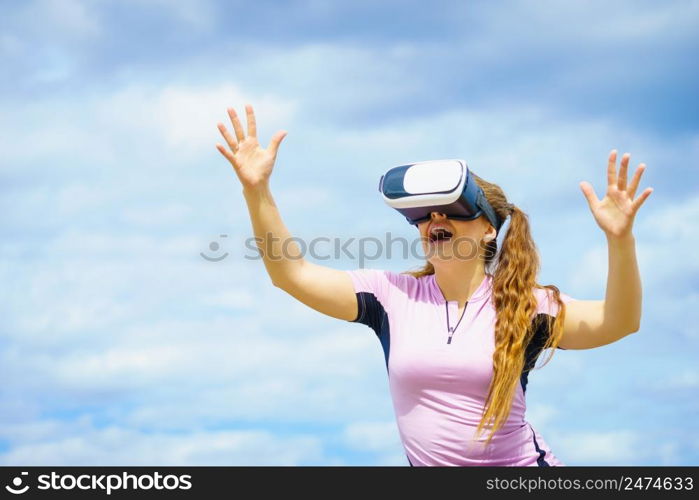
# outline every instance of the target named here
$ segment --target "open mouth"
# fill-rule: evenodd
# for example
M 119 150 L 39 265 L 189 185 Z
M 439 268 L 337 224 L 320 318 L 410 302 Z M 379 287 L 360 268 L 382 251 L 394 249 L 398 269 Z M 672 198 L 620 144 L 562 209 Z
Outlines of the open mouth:
M 439 243 L 437 242 L 442 242 L 450 240 L 452 236 L 452 233 L 444 228 L 440 227 L 436 227 L 438 228 L 431 229 L 429 235 L 429 241 Z

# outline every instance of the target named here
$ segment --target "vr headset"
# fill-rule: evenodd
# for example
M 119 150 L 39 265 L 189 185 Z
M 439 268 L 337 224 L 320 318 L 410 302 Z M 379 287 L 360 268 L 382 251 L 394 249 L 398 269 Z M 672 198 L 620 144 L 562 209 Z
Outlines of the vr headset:
M 484 214 L 498 232 L 504 221 L 496 213 L 488 202 L 482 189 L 477 184 L 464 160 L 456 159 L 426 161 L 393 167 L 380 177 L 379 188 L 385 202 L 406 217 L 409 223 L 414 225 L 430 219 L 433 211 L 443 213 L 449 218 L 459 220 L 473 220 Z

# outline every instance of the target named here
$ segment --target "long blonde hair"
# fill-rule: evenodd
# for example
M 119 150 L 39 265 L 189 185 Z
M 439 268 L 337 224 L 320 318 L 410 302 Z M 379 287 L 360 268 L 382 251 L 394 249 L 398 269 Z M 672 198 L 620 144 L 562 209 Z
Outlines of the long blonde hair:
M 540 267 L 540 261 L 537 249 L 532 237 L 527 214 L 508 202 L 503 190 L 497 185 L 486 181 L 471 172 L 493 208 L 504 221 L 508 214 L 511 218 L 499 255 L 496 238 L 482 246 L 483 250 L 486 273 L 493 276 L 493 304 L 496 312 L 495 335 L 495 351 L 493 357 L 493 375 L 480 421 L 475 434 L 480 434 L 487 425 L 492 427 L 486 442 L 487 447 L 495 433 L 506 422 L 510 412 L 514 395 L 526 362 L 525 358 L 527 347 L 532 340 L 536 327 L 533 320 L 538 309 L 534 288 L 547 289 L 553 292 L 553 301 L 559 308 L 556 316 L 545 315 L 545 325 L 549 333 L 539 352 L 551 348 L 550 354 L 542 366 L 549 361 L 560 341 L 565 317 L 565 305 L 561 299 L 559 289 L 553 285 L 538 285 L 536 280 Z M 402 272 L 417 277 L 434 274 L 434 267 L 429 261 L 421 269 Z

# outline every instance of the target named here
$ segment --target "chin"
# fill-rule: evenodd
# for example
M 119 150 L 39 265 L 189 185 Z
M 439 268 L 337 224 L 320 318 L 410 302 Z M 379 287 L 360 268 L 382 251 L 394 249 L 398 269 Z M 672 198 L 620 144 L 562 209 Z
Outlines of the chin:
M 432 254 L 427 260 L 432 263 L 439 262 L 450 262 L 454 260 L 453 252 L 452 249 L 442 249 L 430 250 L 430 248 L 425 249 L 425 254 Z

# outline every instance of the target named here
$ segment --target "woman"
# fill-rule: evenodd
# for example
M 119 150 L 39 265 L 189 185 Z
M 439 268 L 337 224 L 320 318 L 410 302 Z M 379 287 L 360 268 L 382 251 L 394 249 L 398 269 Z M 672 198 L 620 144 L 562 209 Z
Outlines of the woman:
M 627 186 L 628 153 L 623 156 L 617 177 L 615 149 L 609 154 L 606 196 L 600 201 L 589 182 L 579 184 L 596 221 L 607 237 L 609 258 L 608 279 L 605 300 L 575 300 L 552 285 L 538 286 L 539 259 L 526 214 L 509 202 L 500 187 L 473 175 L 499 218 L 511 220 L 498 254 L 496 230 L 484 216 L 468 221 L 451 219 L 436 211 L 417 226 L 428 262 L 418 271 L 398 273 L 373 269 L 337 270 L 304 260 L 294 240 L 282 254 L 281 247 L 291 236 L 282 221 L 269 188 L 269 180 L 285 130 L 276 133 L 265 150 L 258 143 L 253 106 L 246 105 L 247 137 L 234 109 L 227 109 L 236 135 L 231 135 L 222 123 L 217 124 L 230 149 L 217 143 L 216 148 L 228 159 L 241 182 L 257 243 L 272 283 L 315 310 L 330 316 L 370 326 L 376 333 L 383 348 L 399 433 L 410 465 L 456 466 L 564 466 L 525 418 L 525 393 L 528 374 L 543 349 L 588 349 L 609 344 L 639 330 L 641 314 L 641 288 L 631 224 L 639 208 L 652 191 L 651 187 L 634 197 L 645 165 L 641 163 Z M 468 243 L 482 250 L 475 257 L 460 246 Z

